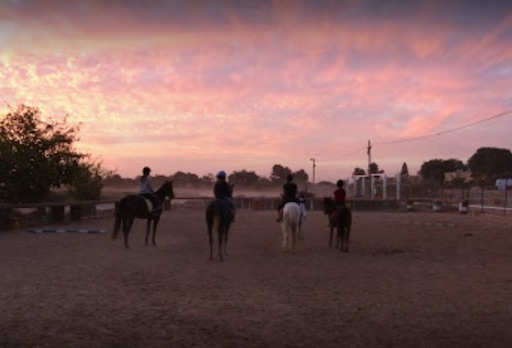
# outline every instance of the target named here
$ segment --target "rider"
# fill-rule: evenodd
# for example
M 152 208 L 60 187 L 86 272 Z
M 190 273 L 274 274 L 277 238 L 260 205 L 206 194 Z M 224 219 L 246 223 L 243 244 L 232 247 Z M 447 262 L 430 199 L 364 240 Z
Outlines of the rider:
M 278 218 L 276 219 L 277 223 L 282 221 L 282 210 L 285 204 L 290 202 L 294 202 L 300 204 L 299 200 L 297 197 L 297 193 L 298 187 L 293 181 L 293 176 L 289 173 L 286 178 L 286 182 L 283 186 L 283 193 L 281 194 L 282 200 L 277 209 L 278 213 Z
M 139 194 L 150 201 L 151 202 L 153 206 L 153 210 L 155 210 L 160 207 L 159 206 L 157 198 L 155 195 L 155 192 L 153 188 L 150 176 L 151 169 L 147 166 L 143 168 L 142 172 L 143 174 L 140 179 L 139 186 Z
M 232 196 L 232 187 L 226 180 L 226 172 L 222 170 L 218 172 L 216 177 L 217 179 L 214 186 L 214 194 L 215 198 L 224 200 L 228 202 L 232 215 L 232 222 L 236 221 L 235 220 L 236 206 L 236 202 Z
M 334 192 L 334 201 L 336 206 L 343 206 L 345 205 L 346 197 L 346 192 L 343 187 L 344 185 L 344 181 L 342 180 L 338 180 L 336 186 L 338 187 L 337 188 Z
M 344 189 L 344 181 L 342 180 L 338 180 L 336 184 L 337 188 L 334 192 L 334 201 L 335 207 L 331 215 L 333 219 L 337 219 L 338 213 L 338 208 L 343 207 L 345 206 L 346 196 L 346 192 Z

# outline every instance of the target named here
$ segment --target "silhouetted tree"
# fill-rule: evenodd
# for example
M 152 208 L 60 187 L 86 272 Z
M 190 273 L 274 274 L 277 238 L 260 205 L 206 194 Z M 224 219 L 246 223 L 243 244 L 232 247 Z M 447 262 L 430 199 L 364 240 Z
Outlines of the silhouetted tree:
M 0 195 L 7 201 L 25 201 L 29 202 L 38 201 L 48 196 L 53 188 L 58 188 L 64 185 L 68 185 L 72 188 L 70 192 L 76 196 L 85 194 L 87 198 L 96 199 L 101 193 L 102 182 L 101 178 L 102 174 L 101 165 L 90 160 L 90 154 L 80 153 L 74 149 L 73 145 L 78 139 L 79 126 L 68 126 L 65 118 L 61 123 L 52 119 L 44 121 L 38 108 L 26 106 L 22 104 L 13 109 L 0 120 L 0 185 Z
M 354 170 L 353 175 L 366 175 L 366 171 L 364 169 L 357 167 Z
M 304 184 L 308 182 L 309 177 L 306 171 L 302 169 L 299 169 L 301 170 L 292 173 L 295 182 L 299 184 Z
M 376 164 L 378 163 L 372 162 L 369 167 L 370 174 L 375 174 L 383 172 L 384 171 L 379 171 L 379 166 Z
M 201 182 L 199 178 L 196 174 L 188 172 L 186 173 L 181 171 L 177 171 L 172 177 L 173 182 L 176 186 L 183 185 L 191 184 L 193 185 L 197 184 Z
M 407 166 L 406 162 L 404 162 L 401 169 L 401 173 L 400 173 L 402 178 L 408 178 L 409 176 L 408 166 Z
M 281 184 L 285 182 L 286 178 L 287 175 L 292 173 L 291 169 L 278 164 L 275 164 L 272 169 L 271 175 L 270 176 L 270 180 L 274 183 Z
M 233 184 L 247 186 L 252 186 L 258 182 L 260 178 L 259 177 L 254 171 L 249 171 L 243 170 L 239 171 L 235 171 L 227 177 L 230 184 Z
M 472 177 L 476 179 L 477 182 L 480 186 L 493 184 L 496 179 L 501 175 L 506 172 L 512 171 L 512 154 L 509 149 L 505 149 L 486 147 L 481 147 L 468 159 L 468 166 L 471 171 Z

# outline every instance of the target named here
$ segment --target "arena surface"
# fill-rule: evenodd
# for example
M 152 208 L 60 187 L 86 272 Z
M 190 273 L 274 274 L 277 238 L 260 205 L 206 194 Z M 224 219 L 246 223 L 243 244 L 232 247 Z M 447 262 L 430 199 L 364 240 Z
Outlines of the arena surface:
M 241 210 L 229 237 L 227 261 L 209 260 L 204 210 L 176 208 L 164 213 L 157 237 L 158 246 L 144 246 L 145 223 L 138 219 L 130 236 L 131 250 L 125 250 L 121 239 L 110 240 L 113 219 L 90 220 L 52 227 L 75 229 L 105 229 L 107 233 L 30 234 L 24 230 L 0 233 L 0 347 L 395 347 L 512 347 L 512 217 L 495 215 L 461 215 L 456 213 L 406 212 L 355 212 L 349 255 L 328 248 L 326 217 L 320 212 L 309 212 L 302 239 L 295 254 L 284 254 L 280 248 L 280 230 L 273 212 Z

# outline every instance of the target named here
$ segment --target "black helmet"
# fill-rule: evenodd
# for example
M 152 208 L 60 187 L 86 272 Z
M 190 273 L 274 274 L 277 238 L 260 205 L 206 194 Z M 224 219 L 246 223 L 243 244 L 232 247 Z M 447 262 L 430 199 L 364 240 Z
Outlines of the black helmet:
M 149 175 L 149 174 L 151 170 L 150 168 L 146 166 L 147 167 L 144 167 L 142 171 L 144 175 Z
M 343 187 L 344 185 L 344 181 L 342 180 L 338 180 L 336 184 L 337 187 Z

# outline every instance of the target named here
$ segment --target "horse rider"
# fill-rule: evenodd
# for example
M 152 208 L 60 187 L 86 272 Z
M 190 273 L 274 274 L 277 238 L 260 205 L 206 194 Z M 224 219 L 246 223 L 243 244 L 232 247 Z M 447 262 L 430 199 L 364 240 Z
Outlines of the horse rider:
M 151 202 L 152 206 L 152 212 L 158 209 L 160 204 L 159 204 L 153 188 L 152 183 L 150 176 L 151 169 L 147 166 L 142 169 L 143 174 L 140 179 L 139 186 L 139 195 L 147 199 Z
M 344 189 L 344 181 L 342 180 L 338 180 L 336 184 L 337 188 L 334 192 L 334 201 L 336 206 L 345 206 L 346 196 L 346 192 Z
M 337 219 L 337 215 L 340 207 L 345 207 L 346 197 L 346 192 L 344 188 L 344 181 L 342 180 L 338 180 L 336 184 L 337 188 L 333 193 L 334 197 L 334 201 L 335 207 L 332 216 L 333 219 Z
M 290 202 L 294 202 L 300 205 L 300 202 L 297 196 L 298 187 L 293 181 L 293 176 L 289 173 L 286 178 L 286 182 L 283 186 L 283 193 L 281 194 L 282 200 L 277 209 L 278 213 L 278 217 L 276 220 L 277 222 L 281 222 L 283 218 L 283 209 L 285 204 Z
M 215 198 L 225 200 L 229 205 L 231 211 L 231 215 L 232 219 L 231 222 L 235 221 L 236 206 L 236 202 L 232 195 L 232 187 L 226 180 L 226 172 L 222 170 L 218 172 L 216 177 L 217 179 L 214 186 L 214 194 Z

